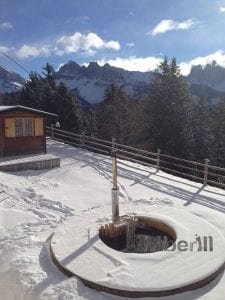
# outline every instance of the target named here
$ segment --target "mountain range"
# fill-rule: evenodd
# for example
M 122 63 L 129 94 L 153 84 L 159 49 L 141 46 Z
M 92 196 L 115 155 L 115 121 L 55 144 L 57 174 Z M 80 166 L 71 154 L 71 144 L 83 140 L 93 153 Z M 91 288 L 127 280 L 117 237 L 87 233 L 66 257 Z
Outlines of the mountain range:
M 106 87 L 113 83 L 114 83 L 122 87 L 123 90 L 129 95 L 135 97 L 140 97 L 144 96 L 147 90 L 147 87 L 154 73 L 150 72 L 127 71 L 123 69 L 110 66 L 108 63 L 103 66 L 99 66 L 96 62 L 92 62 L 87 66 L 81 66 L 75 62 L 70 61 L 61 67 L 55 74 L 56 83 L 63 82 L 71 89 L 76 89 L 81 97 L 90 103 L 97 103 L 102 101 Z
M 11 92 L 15 92 L 21 90 L 25 83 L 25 79 L 18 74 L 11 71 L 2 66 L 0 66 L 0 94 L 10 93 Z
M 98 103 L 102 101 L 104 96 L 104 91 L 109 84 L 114 83 L 122 87 L 122 88 L 130 97 L 142 99 L 147 93 L 149 84 L 153 76 L 154 72 L 148 72 L 128 71 L 121 68 L 113 67 L 108 64 L 100 66 L 95 62 L 90 62 L 88 66 L 81 66 L 73 61 L 69 61 L 69 62 L 60 67 L 54 74 L 55 79 L 57 84 L 64 82 L 71 90 L 75 90 L 79 95 L 80 98 L 92 104 Z M 207 64 L 204 68 L 200 65 L 192 67 L 189 75 L 185 77 L 189 87 L 190 93 L 198 97 L 204 95 L 210 103 L 221 97 L 225 97 L 225 69 L 214 62 L 211 64 Z M 0 67 L 0 94 L 7 93 L 21 89 L 25 82 L 25 80 L 19 75 L 4 68 Z

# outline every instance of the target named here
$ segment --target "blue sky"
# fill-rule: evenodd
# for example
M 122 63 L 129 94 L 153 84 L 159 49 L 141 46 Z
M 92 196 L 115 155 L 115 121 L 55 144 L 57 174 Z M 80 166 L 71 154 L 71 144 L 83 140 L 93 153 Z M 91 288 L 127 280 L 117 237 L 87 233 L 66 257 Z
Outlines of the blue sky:
M 112 65 L 131 70 L 145 71 L 154 69 L 165 55 L 170 58 L 175 56 L 184 74 L 188 73 L 191 65 L 201 64 L 205 65 L 215 59 L 219 64 L 225 67 L 225 0 L 94 0 L 0 0 L 0 53 L 6 53 L 27 69 L 40 72 L 42 67 L 48 62 L 56 68 L 72 59 L 81 64 L 91 61 L 98 61 L 101 65 L 108 62 Z M 0 64 L 27 77 L 25 72 L 2 54 L 0 54 Z

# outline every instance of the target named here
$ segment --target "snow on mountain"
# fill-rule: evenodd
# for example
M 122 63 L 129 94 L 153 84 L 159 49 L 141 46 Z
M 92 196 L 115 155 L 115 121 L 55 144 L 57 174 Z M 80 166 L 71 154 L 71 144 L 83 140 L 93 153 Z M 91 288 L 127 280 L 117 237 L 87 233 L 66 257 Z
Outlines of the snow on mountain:
M 57 142 L 48 141 L 48 153 L 61 157 L 61 167 L 48 170 L 27 171 L 15 173 L 0 173 L 0 300 L 53 300 L 57 299 L 86 300 L 122 300 L 123 298 L 102 293 L 85 287 L 81 281 L 74 277 L 70 278 L 61 273 L 52 262 L 49 253 L 49 238 L 51 234 L 72 220 L 75 216 L 81 217 L 99 218 L 99 223 L 108 221 L 111 214 L 111 158 Z M 161 171 L 155 173 L 155 169 L 126 161 L 118 160 L 118 183 L 120 191 L 119 196 L 121 214 L 125 214 L 130 210 L 137 213 L 150 213 L 154 210 L 169 209 L 177 208 L 191 214 L 203 218 L 214 226 L 225 236 L 225 191 L 217 188 L 208 186 L 204 187 L 198 183 L 167 174 Z M 180 294 L 161 298 L 169 300 L 223 300 L 225 293 L 225 274 L 221 273 L 219 277 L 205 287 Z M 122 278 L 123 272 L 115 273 L 112 268 L 113 273 Z
M 122 87 L 122 88 L 129 96 L 141 99 L 147 94 L 148 86 L 153 76 L 153 72 L 128 71 L 121 68 L 113 67 L 108 64 L 100 66 L 95 62 L 90 62 L 88 66 L 81 66 L 73 61 L 69 61 L 68 63 L 63 65 L 54 75 L 57 83 L 63 82 L 67 85 L 69 89 L 78 91 L 80 97 L 92 104 L 98 103 L 103 100 L 105 90 L 110 84 L 114 83 Z M 199 91 L 204 87 L 209 87 L 215 91 L 210 90 L 211 98 L 217 98 L 217 91 L 225 92 L 225 68 L 221 67 L 215 61 L 211 64 L 207 64 L 204 68 L 200 65 L 192 67 L 190 74 L 186 78 L 188 84 L 189 84 L 191 92 L 196 91 L 196 86 L 199 86 Z M 26 81 L 19 75 L 5 68 L 0 66 L 0 94 L 8 93 L 20 90 Z M 199 96 L 199 92 L 193 95 Z M 191 85 L 195 85 L 194 89 Z
M 76 89 L 81 97 L 90 103 L 97 103 L 102 101 L 103 99 L 105 89 L 112 83 L 114 83 L 122 87 L 125 92 L 130 96 L 140 98 L 146 95 L 148 86 L 153 76 L 153 72 L 147 72 L 129 71 L 119 68 L 113 67 L 107 64 L 101 67 L 95 62 L 90 62 L 88 66 L 81 66 L 75 62 L 71 61 L 61 67 L 55 74 L 56 82 L 58 83 L 62 81 L 71 89 Z M 190 74 L 186 77 L 187 83 L 190 85 L 206 86 L 218 91 L 225 91 L 225 68 L 218 65 L 214 62 L 203 67 L 201 65 L 192 67 Z
M 204 68 L 200 65 L 196 66 L 192 66 L 190 74 L 187 77 L 187 82 L 191 84 L 196 84 L 208 86 L 218 91 L 225 91 L 225 68 L 219 66 L 214 60 L 212 64 L 207 64 Z
M 110 66 L 109 64 L 105 64 L 105 65 L 101 67 L 95 62 L 90 62 L 88 66 L 81 66 L 75 62 L 71 61 L 61 67 L 55 74 L 56 83 L 63 82 L 71 89 L 77 89 L 80 96 L 90 103 L 97 103 L 102 101 L 103 99 L 105 89 L 112 83 L 114 83 L 122 87 L 125 92 L 129 95 L 135 97 L 143 96 L 147 92 L 147 87 L 152 77 L 152 72 L 127 71 L 123 69 Z
M 1 66 L 0 67 L 0 94 L 10 93 L 11 92 L 15 92 L 21 90 L 25 82 L 25 78 L 24 80 L 20 75 L 13 72 Z

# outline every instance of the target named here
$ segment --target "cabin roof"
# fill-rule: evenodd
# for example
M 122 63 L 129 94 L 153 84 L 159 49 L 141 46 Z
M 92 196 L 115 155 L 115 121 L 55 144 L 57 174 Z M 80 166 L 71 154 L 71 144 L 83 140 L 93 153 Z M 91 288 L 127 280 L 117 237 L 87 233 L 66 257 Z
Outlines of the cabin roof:
M 45 111 L 34 109 L 32 108 L 19 105 L 15 105 L 17 106 L 0 106 L 0 114 L 4 112 L 13 111 L 21 111 L 34 113 L 42 115 L 57 117 L 59 115 L 52 113 L 50 113 Z

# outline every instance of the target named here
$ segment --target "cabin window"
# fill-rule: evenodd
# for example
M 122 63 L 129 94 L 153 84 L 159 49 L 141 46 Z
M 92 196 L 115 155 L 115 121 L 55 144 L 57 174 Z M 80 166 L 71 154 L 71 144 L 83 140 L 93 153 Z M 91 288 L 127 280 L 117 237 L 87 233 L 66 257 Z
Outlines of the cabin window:
M 24 126 L 25 134 L 23 135 L 28 136 L 32 136 L 33 134 L 33 119 L 24 119 Z
M 33 131 L 34 133 L 33 126 L 33 119 L 31 118 L 27 118 L 25 119 L 15 119 L 15 135 L 16 137 L 27 136 L 33 136 Z
M 16 119 L 15 122 L 15 136 L 18 137 L 23 136 L 23 119 Z

